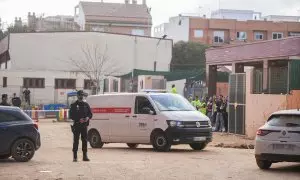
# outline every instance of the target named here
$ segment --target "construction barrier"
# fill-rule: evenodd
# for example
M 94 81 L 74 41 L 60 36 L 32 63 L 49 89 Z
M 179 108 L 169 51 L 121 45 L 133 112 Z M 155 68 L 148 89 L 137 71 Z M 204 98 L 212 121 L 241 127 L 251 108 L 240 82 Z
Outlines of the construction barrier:
M 30 110 L 23 110 L 29 117 L 38 122 L 41 119 L 55 119 L 57 121 L 61 122 L 65 122 L 69 120 L 69 109 L 50 110 L 38 110 L 37 108 L 33 108 Z

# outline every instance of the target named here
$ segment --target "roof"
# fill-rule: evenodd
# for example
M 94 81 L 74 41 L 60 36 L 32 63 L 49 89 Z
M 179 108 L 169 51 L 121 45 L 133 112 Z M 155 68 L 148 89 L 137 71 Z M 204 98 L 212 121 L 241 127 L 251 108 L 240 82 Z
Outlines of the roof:
M 79 2 L 82 6 L 85 16 L 91 16 L 120 17 L 127 17 L 142 18 L 146 19 L 151 18 L 151 16 L 148 12 L 148 8 L 146 5 L 142 4 L 134 4 L 114 3 L 94 2 Z
M 296 109 L 293 109 L 289 110 L 283 110 L 272 113 L 271 116 L 278 115 L 300 115 L 300 111 Z

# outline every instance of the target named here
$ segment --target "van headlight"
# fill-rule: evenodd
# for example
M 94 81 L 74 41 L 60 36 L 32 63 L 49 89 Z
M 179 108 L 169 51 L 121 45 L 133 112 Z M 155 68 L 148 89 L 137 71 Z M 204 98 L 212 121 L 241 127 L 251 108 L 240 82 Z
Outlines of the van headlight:
M 181 121 L 169 120 L 167 120 L 167 124 L 171 127 L 183 127 L 183 125 Z

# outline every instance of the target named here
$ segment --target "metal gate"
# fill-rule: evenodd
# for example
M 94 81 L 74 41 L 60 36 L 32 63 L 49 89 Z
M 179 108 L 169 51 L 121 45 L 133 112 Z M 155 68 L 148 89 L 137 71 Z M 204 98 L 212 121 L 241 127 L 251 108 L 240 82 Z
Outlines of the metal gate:
M 246 106 L 245 108 L 246 100 L 246 74 L 244 73 L 240 73 L 236 74 L 231 74 L 229 77 L 229 104 L 228 125 L 228 129 L 229 133 L 245 135 L 245 112 Z

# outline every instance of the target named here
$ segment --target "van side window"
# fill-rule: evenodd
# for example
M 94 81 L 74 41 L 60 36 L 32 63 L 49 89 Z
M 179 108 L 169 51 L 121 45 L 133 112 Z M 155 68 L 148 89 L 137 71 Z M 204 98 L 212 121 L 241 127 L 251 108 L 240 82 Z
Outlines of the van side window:
M 148 112 L 145 112 L 144 108 L 148 108 L 153 111 L 154 111 L 154 109 L 150 102 L 146 97 L 138 96 L 137 98 L 136 96 L 135 107 L 135 114 L 148 114 Z

